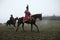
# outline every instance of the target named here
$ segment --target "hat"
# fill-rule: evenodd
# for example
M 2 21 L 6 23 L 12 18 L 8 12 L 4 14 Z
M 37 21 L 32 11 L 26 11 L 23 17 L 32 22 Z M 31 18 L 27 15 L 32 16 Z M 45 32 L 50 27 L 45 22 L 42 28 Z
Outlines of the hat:
M 12 13 L 11 16 L 13 16 Z
M 29 6 L 27 4 L 26 8 L 29 9 Z

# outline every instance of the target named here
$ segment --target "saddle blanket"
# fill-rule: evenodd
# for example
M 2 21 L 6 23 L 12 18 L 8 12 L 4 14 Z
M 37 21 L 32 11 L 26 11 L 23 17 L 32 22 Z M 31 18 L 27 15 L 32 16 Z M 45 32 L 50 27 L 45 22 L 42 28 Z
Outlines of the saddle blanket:
M 23 17 L 23 21 L 28 21 L 29 18 L 27 17 Z

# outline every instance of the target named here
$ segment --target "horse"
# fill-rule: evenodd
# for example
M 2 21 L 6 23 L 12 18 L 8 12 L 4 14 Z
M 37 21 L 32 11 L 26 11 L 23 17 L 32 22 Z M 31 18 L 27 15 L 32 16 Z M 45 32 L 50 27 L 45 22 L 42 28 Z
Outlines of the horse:
M 8 26 L 13 25 L 15 28 L 16 20 L 18 20 L 18 17 L 17 17 L 12 20 L 8 20 L 6 23 L 7 26 L 10 25 Z
M 36 14 L 31 16 L 32 18 L 32 20 L 29 20 L 25 22 L 23 22 L 23 17 L 22 17 L 18 19 L 18 23 L 16 31 L 17 31 L 20 25 L 22 24 L 22 28 L 24 32 L 24 23 L 31 24 L 31 33 L 32 31 L 33 26 L 34 24 L 37 29 L 37 31 L 39 31 L 38 26 L 36 24 L 37 17 L 39 20 L 42 20 L 42 14 Z

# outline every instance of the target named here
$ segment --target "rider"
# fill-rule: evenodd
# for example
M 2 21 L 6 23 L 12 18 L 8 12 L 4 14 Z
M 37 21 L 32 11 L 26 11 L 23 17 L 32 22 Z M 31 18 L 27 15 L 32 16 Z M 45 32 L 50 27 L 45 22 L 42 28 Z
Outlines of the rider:
M 14 18 L 12 14 L 11 13 L 10 21 L 13 21 Z
M 31 19 L 31 14 L 29 10 L 29 6 L 27 5 L 25 12 L 25 17 L 23 18 L 23 22 L 25 22 Z

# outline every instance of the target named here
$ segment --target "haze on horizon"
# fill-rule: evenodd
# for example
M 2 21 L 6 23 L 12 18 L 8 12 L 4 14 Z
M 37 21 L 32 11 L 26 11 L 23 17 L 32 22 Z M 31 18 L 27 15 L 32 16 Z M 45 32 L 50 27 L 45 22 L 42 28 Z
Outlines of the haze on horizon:
M 27 5 L 28 3 L 29 7 L 29 10 L 33 16 L 33 14 L 36 14 L 42 13 L 43 16 L 52 16 L 53 15 L 60 16 L 60 0 L 0 0 L 0 23 L 4 23 L 8 20 L 9 20 L 11 14 L 13 14 L 14 17 L 21 17 L 25 15 L 24 12 Z

